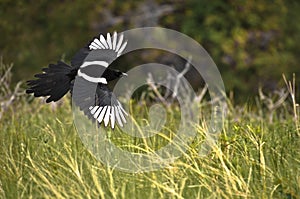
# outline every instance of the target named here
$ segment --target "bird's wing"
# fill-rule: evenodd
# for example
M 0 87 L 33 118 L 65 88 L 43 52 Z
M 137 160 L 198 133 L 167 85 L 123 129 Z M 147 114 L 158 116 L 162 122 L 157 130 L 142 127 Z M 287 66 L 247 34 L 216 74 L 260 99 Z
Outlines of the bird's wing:
M 71 65 L 75 67 L 79 67 L 87 61 L 104 61 L 110 64 L 118 57 L 120 56 L 125 49 L 128 41 L 124 41 L 124 35 L 122 34 L 117 34 L 115 31 L 113 34 L 107 33 L 106 39 L 102 34 L 99 37 L 95 37 L 92 41 L 87 44 L 87 46 L 79 50 L 74 56 L 71 61 Z
M 71 62 L 71 66 L 78 68 L 82 65 L 85 59 L 88 55 L 90 51 L 88 47 L 89 46 L 87 46 L 82 48 L 72 57 Z
M 122 34 L 118 35 L 115 31 L 112 36 L 108 32 L 106 38 L 102 35 L 101 34 L 99 38 L 94 38 L 94 40 L 90 43 L 89 48 L 91 50 L 110 50 L 116 52 L 118 57 L 121 55 L 125 48 L 127 44 L 127 41 L 123 42 L 124 40 L 124 35 Z
M 75 105 L 79 107 L 84 113 L 87 117 L 93 121 L 97 121 L 100 125 L 103 121 L 105 127 L 110 123 L 111 128 L 114 128 L 116 123 L 118 123 L 120 127 L 123 127 L 123 124 L 126 123 L 126 116 L 128 115 L 114 94 L 109 89 L 106 84 L 96 84 L 88 81 L 81 77 L 77 76 L 75 81 L 75 85 L 72 92 L 72 98 Z

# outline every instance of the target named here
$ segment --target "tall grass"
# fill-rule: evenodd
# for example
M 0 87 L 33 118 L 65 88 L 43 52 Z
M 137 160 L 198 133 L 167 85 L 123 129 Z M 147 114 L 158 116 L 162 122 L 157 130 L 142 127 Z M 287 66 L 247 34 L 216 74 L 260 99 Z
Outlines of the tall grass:
M 235 106 L 228 100 L 229 112 L 218 141 L 207 156 L 198 156 L 205 137 L 205 116 L 211 114 L 199 104 L 202 111 L 199 124 L 195 125 L 197 135 L 182 156 L 169 166 L 159 170 L 148 172 L 127 173 L 115 167 L 110 167 L 100 162 L 89 152 L 80 139 L 73 122 L 72 111 L 69 98 L 65 98 L 58 104 L 45 104 L 40 100 L 27 96 L 21 95 L 19 89 L 20 83 L 11 93 L 8 82 L 10 75 L 4 75 L 0 82 L 2 86 L 0 96 L 1 101 L 0 136 L 0 198 L 300 198 L 300 162 L 299 107 L 295 98 L 295 83 L 285 80 L 291 100 L 286 100 L 287 94 L 281 95 L 285 97 L 276 101 L 263 95 L 257 100 L 256 104 L 246 103 L 242 106 Z M 118 130 L 112 131 L 105 134 L 108 140 L 123 150 L 138 153 L 147 153 L 152 152 L 163 147 L 176 136 L 176 129 L 180 120 L 180 109 L 175 106 L 167 110 L 167 127 L 158 134 L 149 138 L 138 138 L 127 135 Z M 149 124 L 148 118 L 149 112 L 144 102 L 130 104 L 131 114 L 135 116 L 135 123 L 139 132 L 141 124 Z
M 69 101 L 65 99 L 60 107 L 56 108 L 45 104 L 38 100 L 31 101 L 27 98 L 23 97 L 12 105 L 4 114 L 0 124 L 0 198 L 7 198 L 300 198 L 300 141 L 296 123 L 294 119 L 293 106 L 288 104 L 277 109 L 272 122 L 268 120 L 269 114 L 262 104 L 251 105 L 246 104 L 242 107 L 235 107 L 231 106 L 227 120 L 218 142 L 207 156 L 201 157 L 197 154 L 203 141 L 203 127 L 198 124 L 197 129 L 198 135 L 187 151 L 171 165 L 161 170 L 141 173 L 127 173 L 102 164 L 90 154 L 80 140 L 73 123 L 72 113 Z M 163 147 L 164 142 L 158 142 L 152 145 L 155 140 L 138 140 L 117 132 L 112 132 L 111 140 L 126 150 L 136 149 L 146 142 L 147 147 Z M 133 109 L 136 114 L 141 114 L 139 108 Z M 172 114 L 178 116 L 178 109 L 174 109 Z M 170 120 L 176 126 L 177 119 Z

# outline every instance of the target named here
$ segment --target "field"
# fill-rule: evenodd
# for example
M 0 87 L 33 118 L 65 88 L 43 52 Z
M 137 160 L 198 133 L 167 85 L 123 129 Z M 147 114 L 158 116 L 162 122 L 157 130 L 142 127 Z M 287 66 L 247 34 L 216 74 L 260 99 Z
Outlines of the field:
M 115 0 L 30 1 L 18 0 L 0 0 L 0 199 L 31 198 L 49 198 L 158 199 L 162 198 L 171 199 L 220 199 L 251 199 L 300 199 L 300 4 L 300 0 L 263 0 L 257 1 L 225 0 L 174 0 L 170 1 L 154 0 L 127 1 Z M 47 104 L 45 98 L 36 98 L 25 93 L 27 80 L 32 79 L 35 74 L 51 70 L 42 69 L 59 60 L 73 66 L 85 66 L 80 59 L 106 65 L 103 61 L 109 61 L 110 68 L 128 73 L 127 79 L 107 80 L 110 84 L 119 83 L 122 93 L 120 100 L 130 114 L 127 119 L 132 121 L 133 127 L 127 124 L 124 128 L 106 129 L 93 124 L 81 113 L 75 113 L 70 93 L 58 102 Z M 87 54 L 83 47 L 103 47 L 124 50 L 111 64 L 108 59 L 115 54 L 106 50 L 97 57 L 98 50 Z M 50 78 L 38 89 L 48 93 L 50 85 L 69 86 L 61 80 L 62 70 L 50 65 L 53 71 L 59 72 L 52 83 Z M 216 95 L 225 93 L 226 109 L 210 108 L 219 99 Z M 77 90 L 80 101 L 85 91 L 93 91 L 89 84 L 86 89 L 72 90 L 74 97 Z M 59 95 L 63 88 L 52 89 L 54 95 Z M 209 124 L 222 124 L 222 129 L 216 129 Z M 225 110 L 227 115 L 222 122 L 217 116 L 226 116 L 220 110 Z M 189 122 L 181 130 L 181 121 Z M 113 35 L 115 30 L 118 34 L 118 43 Z M 96 70 L 95 77 L 104 70 Z M 120 43 L 122 31 L 125 36 Z M 168 165 L 166 160 L 174 160 Z M 125 48 L 122 43 L 129 42 Z M 192 122 L 190 118 L 198 119 Z M 207 133 L 214 131 L 214 135 Z
M 102 164 L 85 148 L 80 139 L 73 123 L 72 111 L 68 96 L 57 106 L 46 104 L 39 100 L 26 96 L 19 97 L 3 114 L 0 125 L 0 198 L 300 198 L 300 157 L 299 110 L 289 93 L 288 97 L 273 109 L 266 105 L 271 104 L 272 98 L 259 99 L 254 103 L 247 102 L 242 106 L 233 105 L 228 99 L 228 114 L 222 131 L 218 141 L 207 156 L 201 157 L 197 155 L 204 138 L 203 127 L 196 125 L 197 136 L 186 152 L 172 164 L 163 169 L 149 172 L 129 173 Z M 125 136 L 119 131 L 111 132 L 111 141 L 129 151 L 150 150 L 146 143 L 154 143 L 157 148 L 164 147 L 163 136 L 153 140 L 141 139 L 135 139 L 129 136 Z M 147 121 L 147 113 L 141 103 L 135 103 L 133 112 L 146 119 L 137 122 Z M 168 111 L 176 118 L 179 113 L 178 109 L 173 108 Z M 176 126 L 177 119 L 172 119 L 171 123 Z

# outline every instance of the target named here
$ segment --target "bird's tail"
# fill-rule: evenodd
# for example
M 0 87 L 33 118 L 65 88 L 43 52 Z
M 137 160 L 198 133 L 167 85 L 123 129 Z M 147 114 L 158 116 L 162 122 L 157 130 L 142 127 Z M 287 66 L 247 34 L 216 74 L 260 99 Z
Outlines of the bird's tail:
M 26 93 L 33 93 L 35 97 L 45 96 L 49 96 L 49 98 L 45 101 L 48 103 L 52 101 L 57 101 L 63 97 L 70 89 L 72 82 L 72 81 L 75 77 L 74 71 L 72 71 L 73 68 L 63 62 L 59 61 L 58 60 L 57 64 L 50 64 L 47 68 L 43 68 L 43 73 L 34 75 L 38 79 L 27 81 L 27 85 L 30 87 L 26 90 Z

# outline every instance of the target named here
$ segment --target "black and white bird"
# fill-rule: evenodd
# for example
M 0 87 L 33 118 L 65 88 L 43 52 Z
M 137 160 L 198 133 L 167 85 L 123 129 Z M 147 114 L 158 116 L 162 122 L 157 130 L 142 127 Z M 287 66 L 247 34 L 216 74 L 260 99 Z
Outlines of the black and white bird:
M 46 102 L 57 101 L 70 91 L 75 105 L 79 107 L 87 117 L 100 124 L 104 123 L 105 128 L 110 123 L 111 128 L 114 128 L 117 122 L 121 128 L 126 122 L 126 116 L 128 115 L 112 91 L 108 87 L 107 83 L 128 74 L 109 68 L 109 65 L 122 54 L 127 45 L 127 41 L 124 41 L 124 35 L 114 32 L 113 34 L 107 33 L 106 38 L 102 35 L 93 39 L 87 46 L 79 50 L 74 56 L 71 61 L 71 66 L 59 60 L 56 64 L 50 64 L 47 68 L 43 68 L 43 73 L 34 75 L 37 79 L 28 81 L 27 83 L 29 87 L 26 91 L 28 93 L 33 93 L 35 97 L 48 96 Z

